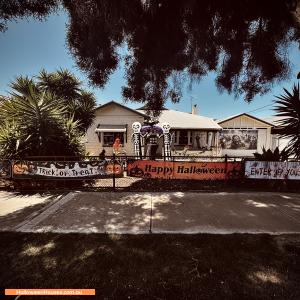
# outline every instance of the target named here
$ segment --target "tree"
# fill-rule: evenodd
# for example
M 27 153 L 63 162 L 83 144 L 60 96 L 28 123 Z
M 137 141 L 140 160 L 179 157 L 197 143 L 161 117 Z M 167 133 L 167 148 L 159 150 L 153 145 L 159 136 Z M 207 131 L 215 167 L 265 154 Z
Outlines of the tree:
M 96 100 L 94 94 L 84 90 L 81 86 L 82 84 L 72 73 L 67 70 L 62 69 L 55 72 L 50 73 L 43 70 L 40 73 L 37 77 L 37 84 L 39 88 L 43 91 L 49 92 L 57 96 L 67 108 L 66 113 L 68 118 L 72 118 L 76 121 L 78 121 L 78 128 L 84 133 L 91 125 L 93 121 L 94 117 L 94 113 L 96 106 Z
M 270 149 L 266 150 L 264 146 L 261 153 L 257 153 L 259 152 L 254 153 L 254 156 L 256 160 L 263 161 L 285 161 L 287 160 L 289 156 L 289 152 L 285 149 L 284 149 L 280 152 L 279 148 L 278 147 L 273 151 Z
M 300 0 L 235 0 L 231 1 L 215 0 L 198 1 L 194 0 L 94 0 L 61 0 L 63 7 L 67 10 L 69 17 L 67 40 L 69 48 L 78 65 L 87 75 L 92 84 L 103 88 L 110 76 L 117 68 L 124 55 L 118 52 L 119 46 L 127 45 L 128 52 L 125 56 L 126 84 L 122 89 L 123 99 L 144 103 L 147 108 L 159 113 L 167 99 L 177 103 L 181 99 L 183 84 L 197 82 L 210 72 L 214 72 L 216 76 L 215 82 L 220 91 L 226 91 L 237 97 L 243 96 L 249 103 L 256 95 L 268 92 L 274 83 L 289 77 L 289 61 L 287 50 L 292 42 L 299 41 L 299 16 L 295 13 L 300 4 Z M 46 7 L 42 15 L 54 9 L 56 0 L 42 0 L 42 4 Z M 19 5 L 23 13 L 34 14 L 34 8 L 28 9 L 26 5 Z M 33 0 L 28 0 L 24 3 L 38 3 Z M 13 17 L 24 16 L 17 12 Z
M 64 5 L 70 16 L 70 23 L 68 27 L 68 41 L 69 47 L 80 68 L 85 71 L 92 83 L 102 87 L 107 81 L 111 73 L 117 68 L 123 55 L 118 52 L 118 47 L 127 44 L 128 52 L 125 58 L 127 84 L 122 91 L 124 99 L 145 103 L 147 108 L 159 111 L 166 100 L 179 101 L 184 83 L 198 81 L 213 70 L 216 74 L 216 84 L 220 91 L 227 91 L 237 96 L 243 96 L 249 103 L 255 95 L 267 93 L 273 84 L 288 77 L 289 73 L 289 60 L 286 51 L 291 43 L 299 38 L 299 26 L 294 14 L 298 1 L 290 0 L 275 1 L 241 0 L 228 1 L 216 0 L 197 1 L 193 0 L 106 0 L 98 1 L 84 0 L 79 2 L 75 0 L 64 0 Z
M 33 80 L 27 77 L 19 77 L 11 85 L 12 91 L 9 97 L 0 97 L 0 156 L 4 158 L 23 158 L 28 155 L 33 156 L 47 156 L 58 155 L 75 156 L 83 154 L 84 150 L 81 141 L 82 137 L 78 127 L 78 121 L 73 121 L 73 119 L 67 118 L 67 108 L 61 100 L 54 94 L 47 91 L 41 90 Z
M 275 109 L 276 115 L 282 118 L 278 123 L 278 134 L 285 138 L 289 138 L 290 140 L 287 147 L 287 151 L 292 155 L 300 159 L 300 105 L 299 88 L 299 84 L 293 86 L 292 92 L 290 92 L 286 89 L 284 89 L 285 94 L 277 97 L 275 101 L 276 105 Z
M 7 1 L 0 1 L 0 31 L 5 31 L 7 22 L 12 19 L 17 19 L 32 16 L 41 20 L 45 18 L 48 14 L 56 10 L 60 1 L 58 0 L 16 0 L 12 1 L 11 0 Z

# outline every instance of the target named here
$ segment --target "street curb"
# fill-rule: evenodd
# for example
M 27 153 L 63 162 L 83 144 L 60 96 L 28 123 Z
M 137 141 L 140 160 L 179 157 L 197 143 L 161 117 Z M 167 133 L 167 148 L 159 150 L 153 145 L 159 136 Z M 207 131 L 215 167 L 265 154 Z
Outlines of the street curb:
M 64 194 L 60 197 L 54 202 L 43 208 L 37 212 L 35 212 L 30 215 L 22 222 L 16 226 L 15 226 L 13 230 L 22 232 L 23 231 L 30 231 L 32 230 L 34 226 L 41 222 L 49 216 L 54 213 L 62 206 L 68 202 L 73 199 L 76 194 L 76 192 L 72 192 L 74 193 L 70 193 Z

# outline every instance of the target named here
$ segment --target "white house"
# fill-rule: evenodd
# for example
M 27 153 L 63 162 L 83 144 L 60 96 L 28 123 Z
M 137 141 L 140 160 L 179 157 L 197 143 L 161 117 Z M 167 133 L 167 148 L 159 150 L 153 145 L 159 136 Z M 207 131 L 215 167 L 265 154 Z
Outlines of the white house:
M 281 152 L 285 147 L 287 147 L 291 139 L 292 138 L 284 138 L 278 134 L 278 129 L 279 123 L 281 120 L 286 118 L 287 117 L 283 117 L 273 116 L 274 117 L 270 117 L 264 118 L 264 120 L 274 125 L 273 126 L 271 133 L 272 131 L 273 142 L 273 146 L 274 150 L 277 146 Z
M 219 154 L 218 139 L 218 134 L 222 128 L 217 122 L 210 118 L 198 115 L 194 106 L 192 113 L 183 112 L 169 109 L 165 109 L 160 113 L 158 126 L 166 122 L 170 124 L 173 138 L 172 149 L 173 155 L 180 154 L 184 151 L 194 155 L 207 156 L 215 156 Z M 142 109 L 138 111 L 145 113 Z
M 142 124 L 147 116 L 141 112 L 132 109 L 113 101 L 107 103 L 98 107 L 95 112 L 95 118 L 93 123 L 87 131 L 86 138 L 86 151 L 89 155 L 93 155 L 97 156 L 104 149 L 107 155 L 113 155 L 113 145 L 116 139 L 119 138 L 121 145 L 121 150 L 126 152 L 129 155 L 133 155 L 133 145 L 131 139 L 133 131 L 131 126 L 133 122 L 137 121 Z
M 131 140 L 132 134 L 132 123 L 137 122 L 143 124 L 145 120 L 150 119 L 145 110 L 136 110 L 132 109 L 113 101 L 110 101 L 96 109 L 94 122 L 87 132 L 86 137 L 86 152 L 90 155 L 98 155 L 104 149 L 107 155 L 112 155 L 114 141 L 119 138 L 122 146 L 121 149 L 128 155 L 134 155 L 133 145 Z M 159 125 L 165 122 L 169 123 L 171 127 L 171 132 L 173 136 L 173 155 L 182 154 L 186 151 L 193 152 L 197 155 L 205 155 L 209 156 L 218 154 L 218 133 L 222 128 L 213 119 L 197 115 L 195 110 L 191 113 L 182 112 L 173 110 L 164 109 L 159 118 Z M 162 139 L 158 143 L 160 144 L 157 154 L 162 154 Z
M 248 157 L 253 156 L 253 153 L 257 152 L 261 153 L 263 147 L 274 150 L 275 146 L 276 148 L 275 138 L 272 133 L 273 124 L 264 120 L 262 120 L 246 113 L 236 115 L 218 121 L 218 123 L 222 128 L 220 135 L 219 142 L 222 149 L 222 155 L 226 155 L 234 157 Z
M 276 133 L 276 127 L 273 121 L 263 120 L 251 115 L 244 113 L 240 114 L 216 121 L 211 118 L 198 115 L 194 105 L 192 113 L 183 112 L 169 109 L 163 109 L 158 119 L 159 126 L 166 122 L 170 124 L 173 139 L 171 151 L 173 155 L 184 155 L 184 154 L 204 156 L 222 156 L 227 155 L 231 157 L 250 157 L 256 152 L 262 152 L 263 147 L 274 150 L 278 145 L 281 149 L 286 145 L 286 141 L 281 140 Z M 113 155 L 113 145 L 118 137 L 118 139 L 121 145 L 120 152 L 129 155 L 134 155 L 134 150 L 132 140 L 132 124 L 135 122 L 143 123 L 150 118 L 146 111 L 142 109 L 136 110 L 125 106 L 113 101 L 110 101 L 96 109 L 94 122 L 87 132 L 86 137 L 86 150 L 89 155 L 98 155 L 104 149 L 107 155 Z M 157 155 L 162 154 L 163 141 L 161 137 L 158 142 L 158 146 Z M 142 152 L 144 155 L 146 141 L 142 138 Z

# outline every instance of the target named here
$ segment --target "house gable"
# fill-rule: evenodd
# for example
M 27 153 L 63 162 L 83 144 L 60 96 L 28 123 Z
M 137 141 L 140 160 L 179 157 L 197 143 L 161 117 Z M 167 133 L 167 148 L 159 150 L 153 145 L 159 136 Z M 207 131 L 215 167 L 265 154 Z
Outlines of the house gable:
M 95 117 L 99 116 L 126 117 L 141 117 L 145 118 L 148 117 L 144 114 L 133 109 L 127 107 L 116 102 L 112 101 L 111 101 L 95 109 Z
M 245 113 L 242 114 L 238 115 L 219 121 L 218 124 L 224 128 L 270 128 L 273 126 L 272 124 L 260 119 Z
M 124 142 L 123 149 L 127 152 L 125 153 L 131 154 L 133 150 L 133 145 L 131 142 L 131 137 L 133 133 L 132 129 L 132 125 L 135 121 L 142 123 L 147 116 L 143 114 L 113 101 L 111 101 L 99 107 L 95 110 L 95 117 L 92 124 L 87 131 L 86 138 L 86 148 L 90 155 L 98 155 L 102 150 L 105 146 L 106 155 L 112 155 L 112 147 L 103 144 L 104 139 L 104 135 L 113 132 L 119 132 L 124 138 Z M 101 129 L 100 135 L 96 134 L 96 129 Z

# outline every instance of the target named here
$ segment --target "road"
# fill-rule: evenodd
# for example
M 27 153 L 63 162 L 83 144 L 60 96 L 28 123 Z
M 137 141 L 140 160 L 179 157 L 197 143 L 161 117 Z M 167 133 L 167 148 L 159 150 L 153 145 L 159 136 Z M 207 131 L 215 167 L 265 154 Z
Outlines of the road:
M 62 194 L 20 194 L 0 191 L 0 231 L 42 232 L 72 232 L 127 233 L 140 234 L 150 233 L 216 233 L 224 234 L 235 233 L 268 233 L 272 234 L 291 233 L 300 233 L 300 194 L 286 193 L 252 192 L 235 193 L 215 192 L 168 192 L 164 193 L 106 192 L 73 192 Z

